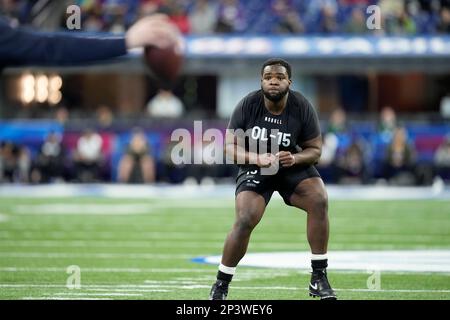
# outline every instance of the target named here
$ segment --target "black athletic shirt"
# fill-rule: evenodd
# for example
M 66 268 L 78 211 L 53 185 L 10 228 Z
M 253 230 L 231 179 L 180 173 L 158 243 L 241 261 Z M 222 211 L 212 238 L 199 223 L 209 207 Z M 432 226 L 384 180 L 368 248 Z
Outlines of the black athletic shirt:
M 321 133 L 317 114 L 314 108 L 304 96 L 298 92 L 290 90 L 288 96 L 286 107 L 280 115 L 275 115 L 269 112 L 265 106 L 262 90 L 258 90 L 250 93 L 239 102 L 233 113 L 227 128 L 235 130 L 240 129 L 246 131 L 246 142 L 245 150 L 249 151 L 248 141 L 253 140 L 254 143 L 263 143 L 267 141 L 269 153 L 272 142 L 279 144 L 279 151 L 289 151 L 294 154 L 301 150 L 300 146 L 305 142 L 314 138 L 318 137 Z M 259 153 L 265 153 L 264 151 Z

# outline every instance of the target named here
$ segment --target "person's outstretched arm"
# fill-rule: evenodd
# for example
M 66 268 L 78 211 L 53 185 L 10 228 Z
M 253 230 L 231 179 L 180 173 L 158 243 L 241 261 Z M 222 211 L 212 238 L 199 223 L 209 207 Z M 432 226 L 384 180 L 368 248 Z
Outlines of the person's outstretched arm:
M 43 33 L 35 32 L 20 28 L 13 28 L 4 20 L 0 20 L 0 65 L 7 66 L 30 65 L 34 64 L 45 65 L 68 65 L 110 59 L 126 54 L 128 49 L 149 45 L 160 47 L 179 44 L 180 38 L 178 31 L 164 15 L 155 15 L 141 19 L 132 26 L 124 36 L 110 37 L 87 36 L 82 34 Z

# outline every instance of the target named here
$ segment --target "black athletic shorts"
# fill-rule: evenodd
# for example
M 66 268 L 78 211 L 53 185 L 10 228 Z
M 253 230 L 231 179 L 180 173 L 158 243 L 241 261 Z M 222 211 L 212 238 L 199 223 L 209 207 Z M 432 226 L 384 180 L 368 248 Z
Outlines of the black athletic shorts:
M 287 168 L 280 168 L 278 172 L 274 175 L 260 175 L 260 168 L 256 166 L 242 166 L 239 170 L 236 180 L 236 188 L 235 195 L 243 191 L 253 191 L 263 196 L 267 205 L 274 191 L 278 191 L 287 205 L 291 205 L 290 200 L 291 195 L 293 194 L 297 185 L 303 180 L 314 177 L 320 177 L 320 175 L 316 168 L 313 166 L 304 167 L 294 166 Z

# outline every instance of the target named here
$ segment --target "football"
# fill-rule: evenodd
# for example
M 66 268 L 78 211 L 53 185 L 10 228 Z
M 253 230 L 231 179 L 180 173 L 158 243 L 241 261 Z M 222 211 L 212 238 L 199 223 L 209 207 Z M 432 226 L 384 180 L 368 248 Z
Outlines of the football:
M 162 49 L 154 46 L 148 46 L 144 48 L 144 60 L 146 64 L 149 68 L 152 74 L 156 79 L 161 87 L 169 87 L 173 86 L 177 79 L 180 73 L 183 63 L 183 56 L 181 50 L 174 46 L 167 47 Z

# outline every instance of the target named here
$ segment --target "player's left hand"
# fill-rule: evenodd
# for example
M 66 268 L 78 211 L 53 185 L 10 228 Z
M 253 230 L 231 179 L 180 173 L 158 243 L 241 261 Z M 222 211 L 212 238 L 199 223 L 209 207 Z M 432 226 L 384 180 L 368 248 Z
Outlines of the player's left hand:
M 290 167 L 294 165 L 295 163 L 295 158 L 293 154 L 287 151 L 280 151 L 280 152 L 276 154 L 282 167 Z

